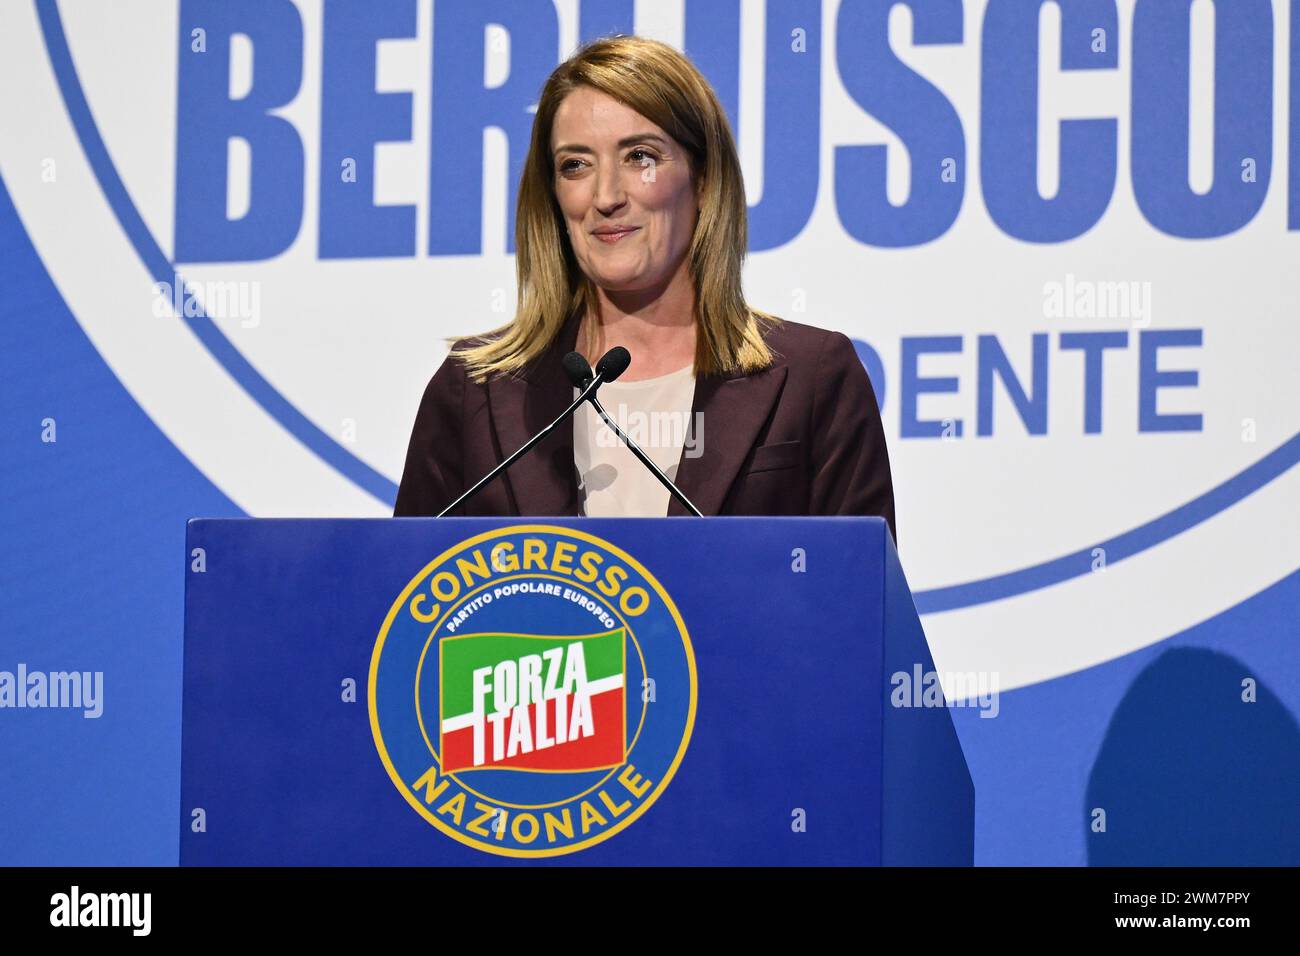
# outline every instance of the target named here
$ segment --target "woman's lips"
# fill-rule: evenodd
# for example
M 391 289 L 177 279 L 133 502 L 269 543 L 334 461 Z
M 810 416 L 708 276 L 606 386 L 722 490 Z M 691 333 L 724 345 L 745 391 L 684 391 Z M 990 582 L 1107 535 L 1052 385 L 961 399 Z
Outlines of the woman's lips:
M 595 238 L 607 244 L 613 244 L 617 242 L 621 239 L 639 230 L 639 226 L 628 230 L 624 230 L 612 233 L 592 233 Z

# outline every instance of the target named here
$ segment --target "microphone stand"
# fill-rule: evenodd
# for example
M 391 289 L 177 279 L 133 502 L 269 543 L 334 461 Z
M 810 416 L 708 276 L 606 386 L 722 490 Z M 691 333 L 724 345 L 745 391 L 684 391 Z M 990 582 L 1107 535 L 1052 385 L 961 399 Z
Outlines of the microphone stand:
M 704 517 L 699 510 L 629 436 L 625 434 L 606 412 L 595 394 L 595 388 L 588 387 L 578 401 L 589 400 L 606 424 L 612 429 L 628 448 L 657 478 L 677 501 L 695 517 Z M 598 388 L 599 376 L 591 383 Z M 588 398 L 587 391 L 592 392 Z
M 550 433 L 574 412 L 576 408 L 589 398 L 594 399 L 594 393 L 603 382 L 603 374 L 598 372 L 569 407 L 552 422 L 535 435 L 438 514 L 437 517 L 444 517 L 470 498 Z

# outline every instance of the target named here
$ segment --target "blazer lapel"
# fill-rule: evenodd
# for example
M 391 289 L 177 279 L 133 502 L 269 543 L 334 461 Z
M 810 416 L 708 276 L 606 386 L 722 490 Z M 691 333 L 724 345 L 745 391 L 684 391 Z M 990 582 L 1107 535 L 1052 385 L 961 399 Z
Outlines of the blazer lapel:
M 778 364 L 750 375 L 706 376 L 697 380 L 691 418 L 692 438 L 700 455 L 689 458 L 684 448 L 675 483 L 705 516 L 719 515 L 727 494 L 779 395 L 787 376 L 787 366 Z M 688 511 L 675 499 L 670 499 L 667 515 L 689 515 Z
M 564 325 L 549 349 L 519 376 L 504 376 L 490 380 L 487 387 L 492 426 L 498 440 L 502 458 L 511 454 L 563 412 L 573 399 L 573 387 L 562 367 L 562 357 L 575 348 L 579 322 L 576 312 Z M 555 431 L 507 469 L 505 478 L 520 516 L 579 515 L 578 489 L 573 454 L 573 426 L 571 420 L 560 425 Z

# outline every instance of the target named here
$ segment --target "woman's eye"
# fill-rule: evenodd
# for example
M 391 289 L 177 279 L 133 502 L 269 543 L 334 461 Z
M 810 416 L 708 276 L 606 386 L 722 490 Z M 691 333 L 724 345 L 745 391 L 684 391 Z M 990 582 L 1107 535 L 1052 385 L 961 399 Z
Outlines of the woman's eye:
M 630 151 L 627 158 L 638 165 L 647 166 L 658 162 L 658 157 L 650 150 L 641 148 Z M 563 174 L 578 171 L 584 165 L 582 160 L 575 158 L 570 158 L 559 163 L 558 171 Z

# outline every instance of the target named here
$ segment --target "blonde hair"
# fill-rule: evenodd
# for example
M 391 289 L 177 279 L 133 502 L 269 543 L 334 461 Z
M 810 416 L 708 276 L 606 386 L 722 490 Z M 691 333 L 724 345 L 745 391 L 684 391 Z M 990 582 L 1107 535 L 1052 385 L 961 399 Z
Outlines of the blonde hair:
M 751 372 L 770 366 L 773 356 L 763 337 L 764 324 L 780 322 L 776 316 L 750 308 L 743 298 L 741 268 L 747 249 L 747 207 L 737 151 L 725 112 L 708 82 L 682 53 L 659 41 L 628 35 L 618 35 L 590 41 L 552 72 L 541 91 L 518 195 L 516 222 L 517 309 L 513 321 L 454 350 L 472 379 L 481 383 L 491 375 L 516 373 L 546 351 L 569 317 L 595 305 L 595 286 L 577 264 L 554 192 L 554 167 L 550 141 L 555 114 L 566 96 L 582 85 L 603 92 L 655 123 L 686 149 L 698 189 L 699 213 L 688 255 L 695 290 L 696 374 Z

